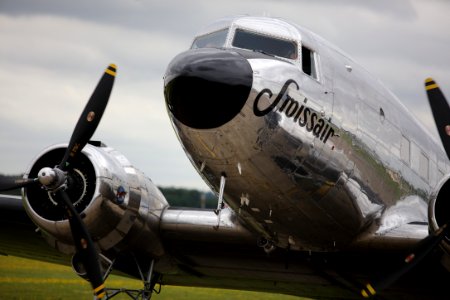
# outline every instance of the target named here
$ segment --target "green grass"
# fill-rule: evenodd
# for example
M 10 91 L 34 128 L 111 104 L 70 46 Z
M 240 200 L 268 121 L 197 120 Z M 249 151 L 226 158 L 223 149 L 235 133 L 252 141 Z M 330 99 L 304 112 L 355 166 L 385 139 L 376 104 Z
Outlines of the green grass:
M 69 267 L 9 256 L 0 256 L 0 299 L 92 299 L 92 292 L 89 284 L 77 276 Z M 301 298 L 290 296 L 276 294 L 206 288 L 179 287 L 175 286 L 163 286 L 161 294 L 154 294 L 152 299 L 159 300 L 167 300 L 171 299 L 182 300 L 207 300 L 212 299 L 216 300 L 235 299 L 249 300 L 253 299 L 264 300 L 300 300 Z M 106 284 L 111 287 L 119 287 L 135 289 L 141 288 L 141 282 L 137 280 L 129 279 L 118 276 L 112 275 L 107 279 Z M 115 299 L 130 299 L 126 294 L 112 298 Z

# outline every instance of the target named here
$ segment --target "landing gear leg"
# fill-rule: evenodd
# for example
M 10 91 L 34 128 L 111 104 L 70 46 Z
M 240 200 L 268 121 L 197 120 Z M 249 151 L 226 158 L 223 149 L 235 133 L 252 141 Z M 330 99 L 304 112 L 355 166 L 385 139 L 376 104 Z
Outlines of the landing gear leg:
M 152 295 L 152 293 L 156 284 L 156 282 L 152 282 L 153 271 L 154 267 L 154 262 L 153 258 L 150 264 L 149 269 L 149 270 L 146 277 L 144 277 L 144 275 L 141 270 L 137 261 L 136 262 L 140 275 L 144 285 L 144 289 L 142 291 L 141 289 L 142 295 L 142 300 L 150 300 Z
M 161 290 L 160 286 L 158 290 L 155 290 L 155 285 L 160 282 L 161 278 L 160 274 L 154 272 L 154 264 L 156 260 L 152 259 L 149 266 L 147 274 L 143 272 L 140 264 L 135 257 L 134 260 L 144 286 L 141 290 L 126 289 L 122 288 L 121 289 L 107 288 L 105 289 L 106 293 L 106 299 L 111 299 L 116 296 L 122 293 L 128 295 L 130 299 L 137 300 L 150 300 L 153 292 L 159 294 Z M 107 277 L 111 271 L 111 266 L 105 276 Z
M 219 193 L 218 204 L 217 209 L 214 210 L 215 213 L 218 217 L 218 221 L 217 226 L 212 227 L 217 230 L 219 229 L 221 216 L 221 212 L 224 206 L 223 198 L 225 185 L 226 181 L 226 174 L 224 173 L 222 173 L 220 181 L 220 188 Z

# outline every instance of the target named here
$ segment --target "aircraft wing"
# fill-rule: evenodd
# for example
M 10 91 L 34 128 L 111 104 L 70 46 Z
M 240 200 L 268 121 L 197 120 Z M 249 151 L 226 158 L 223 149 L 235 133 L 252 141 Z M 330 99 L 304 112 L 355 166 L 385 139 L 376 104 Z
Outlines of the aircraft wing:
M 49 246 L 43 239 L 38 228 L 30 219 L 26 213 L 20 196 L 6 195 L 0 195 L 0 240 L 9 242 L 0 243 L 0 253 L 45 261 L 63 263 L 68 259 L 63 255 Z M 382 249 L 393 252 L 406 251 L 412 248 L 421 240 L 428 236 L 428 224 L 422 221 L 411 221 L 411 222 L 395 226 L 391 228 L 364 235 L 351 246 L 352 249 Z M 166 224 L 163 224 L 162 229 L 167 240 L 173 243 L 185 234 L 183 231 L 176 231 L 180 228 L 180 224 L 174 225 L 173 221 L 173 217 L 175 209 L 171 209 L 172 220 Z M 198 225 L 210 229 L 217 225 L 217 218 L 209 211 L 205 210 L 202 215 L 210 219 L 210 227 L 204 224 Z M 253 241 L 254 237 L 249 232 L 245 232 L 245 229 L 241 229 L 244 236 Z M 230 235 L 229 240 L 235 239 L 235 235 Z M 192 209 L 184 209 L 187 211 L 195 211 Z M 33 245 L 32 249 L 28 245 Z
M 64 264 L 69 264 L 67 257 L 48 245 L 42 237 L 36 226 L 27 215 L 23 206 L 21 197 L 17 196 L 4 195 L 0 195 L 0 242 L 0 254 L 5 255 L 10 255 L 33 259 L 43 261 Z

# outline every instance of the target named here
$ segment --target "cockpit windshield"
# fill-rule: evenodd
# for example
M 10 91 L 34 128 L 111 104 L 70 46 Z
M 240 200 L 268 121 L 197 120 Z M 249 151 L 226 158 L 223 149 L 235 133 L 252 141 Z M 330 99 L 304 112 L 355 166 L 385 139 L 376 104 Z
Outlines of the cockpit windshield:
M 228 28 L 220 30 L 200 36 L 196 38 L 195 39 L 191 47 L 191 49 L 203 48 L 220 48 L 225 46 L 227 36 L 228 32 Z
M 252 32 L 247 31 L 242 29 L 236 29 L 236 30 L 232 44 L 232 46 L 239 48 L 247 49 L 268 54 L 290 59 L 297 59 L 298 55 L 297 44 L 293 41 L 283 39 Z

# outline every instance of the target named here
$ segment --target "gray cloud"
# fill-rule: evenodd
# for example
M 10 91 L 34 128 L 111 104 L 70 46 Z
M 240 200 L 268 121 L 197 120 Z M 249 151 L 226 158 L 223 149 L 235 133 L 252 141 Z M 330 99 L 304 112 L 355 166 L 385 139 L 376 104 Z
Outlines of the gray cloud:
M 216 2 L 203 0 L 191 1 L 150 1 L 102 0 L 93 2 L 85 0 L 71 2 L 51 0 L 25 1 L 2 0 L 0 4 L 0 98 L 0 171 L 10 173 L 23 171 L 34 156 L 43 148 L 54 143 L 68 140 L 74 124 L 106 65 L 111 62 L 117 63 L 119 67 L 118 77 L 107 110 L 95 136 L 121 151 L 158 184 L 206 188 L 187 160 L 174 134 L 165 110 L 162 76 L 171 58 L 188 47 L 196 31 L 218 18 L 238 14 L 267 15 L 284 18 L 312 30 L 338 46 L 385 83 L 435 133 L 423 86 L 423 78 L 434 75 L 450 98 L 450 36 L 445 32 L 450 26 L 447 14 L 450 9 L 450 3 L 446 1 L 349 1 L 274 1 L 231 1 Z

